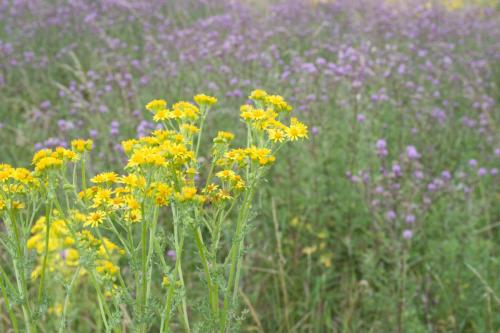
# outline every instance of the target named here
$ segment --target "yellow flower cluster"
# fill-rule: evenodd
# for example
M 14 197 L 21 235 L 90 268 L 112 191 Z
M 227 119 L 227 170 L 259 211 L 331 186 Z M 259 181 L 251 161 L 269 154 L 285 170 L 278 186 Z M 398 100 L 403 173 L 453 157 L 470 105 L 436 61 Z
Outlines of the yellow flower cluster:
M 66 221 L 58 217 L 51 221 L 50 224 L 48 239 L 48 261 L 47 268 L 49 272 L 57 271 L 66 276 L 70 274 L 79 264 L 79 254 L 74 246 L 75 242 L 74 238 L 70 236 Z M 38 255 L 37 264 L 31 274 L 32 279 L 38 278 L 42 270 L 43 257 L 45 250 L 45 239 L 47 232 L 47 222 L 45 217 L 40 217 L 35 223 L 31 229 L 32 236 L 27 240 L 27 248 L 30 250 L 35 250 Z
M 109 274 L 113 277 L 119 269 L 116 264 L 117 256 L 123 254 L 123 250 L 106 238 L 101 241 L 95 238 L 89 231 L 85 230 L 73 233 L 69 230 L 68 221 L 60 217 L 59 212 L 55 211 L 53 215 L 53 220 L 49 221 L 51 227 L 47 228 L 47 221 L 45 216 L 38 219 L 31 229 L 31 236 L 27 242 L 27 248 L 36 252 L 38 256 L 36 265 L 31 274 L 32 279 L 36 279 L 41 275 L 46 245 L 48 250 L 47 255 L 47 264 L 46 268 L 50 273 L 58 272 L 65 278 L 69 277 L 80 264 L 81 255 L 77 247 L 78 242 L 80 242 L 80 246 L 84 245 L 86 249 L 94 249 L 98 259 L 96 262 L 96 272 L 104 274 Z M 72 218 L 76 221 L 81 218 L 79 213 L 74 213 Z M 85 269 L 81 267 L 80 272 L 81 276 L 87 273 Z M 48 243 L 46 243 L 47 230 L 48 228 Z
M 161 121 L 170 120 L 175 120 L 179 122 L 183 122 L 187 121 L 192 122 L 199 118 L 200 111 L 197 106 L 188 102 L 182 101 L 177 103 L 172 106 L 172 110 L 168 110 L 167 108 L 159 109 L 153 109 L 154 115 L 153 119 L 157 122 Z
M 204 105 L 211 106 L 217 103 L 217 98 L 203 94 L 199 94 L 195 96 L 194 95 L 194 100 L 197 104 L 201 106 Z
M 292 117 L 289 126 L 285 125 L 282 121 L 283 113 L 289 114 L 292 109 L 281 95 L 268 95 L 264 90 L 254 90 L 249 97 L 253 100 L 258 107 L 256 108 L 251 105 L 243 105 L 240 109 L 240 117 L 246 122 L 255 130 L 260 134 L 264 131 L 267 135 L 268 140 L 274 143 L 281 143 L 287 141 L 295 141 L 299 139 L 304 139 L 308 138 L 308 133 L 307 126 L 297 120 L 297 118 Z
M 75 162 L 78 160 L 78 156 L 75 151 L 66 149 L 62 147 L 59 147 L 54 150 L 48 149 L 43 149 L 37 152 L 33 157 L 32 162 L 35 167 L 35 171 L 39 173 L 60 167 L 64 164 L 68 162 Z
M 88 151 L 92 150 L 93 145 L 93 141 L 89 139 L 87 140 L 80 139 L 76 139 L 71 142 L 72 149 L 76 152 L 79 153 L 85 153 L 83 152 Z
M 277 112 L 291 112 L 292 108 L 285 100 L 282 96 L 278 95 L 269 95 L 266 91 L 258 89 L 253 91 L 250 95 L 249 98 L 255 102 L 262 108 L 270 108 Z

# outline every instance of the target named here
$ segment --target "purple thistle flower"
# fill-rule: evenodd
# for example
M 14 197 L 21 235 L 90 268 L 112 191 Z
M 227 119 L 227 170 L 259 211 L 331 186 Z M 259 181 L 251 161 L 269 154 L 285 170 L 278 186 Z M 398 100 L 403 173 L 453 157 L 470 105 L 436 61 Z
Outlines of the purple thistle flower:
M 416 219 L 414 215 L 412 214 L 408 214 L 405 218 L 405 222 L 408 224 L 412 224 L 414 223 Z
M 408 158 L 411 160 L 419 159 L 420 157 L 420 155 L 417 150 L 413 145 L 408 145 L 410 146 L 407 146 L 406 150 Z
M 171 258 L 173 260 L 177 259 L 176 258 L 176 252 L 173 250 L 168 250 L 167 252 L 167 256 Z
M 403 231 L 402 235 L 404 239 L 408 240 L 412 239 L 413 235 L 413 231 L 409 229 L 407 229 Z
M 390 221 L 391 221 L 395 220 L 397 216 L 395 212 L 391 210 L 392 211 L 388 211 L 386 214 L 386 218 Z

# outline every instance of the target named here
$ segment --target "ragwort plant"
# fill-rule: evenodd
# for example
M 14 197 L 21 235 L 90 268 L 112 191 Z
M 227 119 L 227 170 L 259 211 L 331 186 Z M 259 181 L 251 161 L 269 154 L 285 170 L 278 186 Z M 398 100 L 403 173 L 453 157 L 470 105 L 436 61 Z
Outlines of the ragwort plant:
M 285 143 L 307 138 L 307 127 L 292 116 L 286 126 L 292 107 L 281 97 L 256 89 L 249 97 L 254 103 L 241 106 L 241 117 L 247 128 L 246 147 L 230 148 L 234 133 L 220 131 L 213 140 L 211 159 L 198 159 L 205 119 L 217 99 L 203 94 L 194 97 L 195 104 L 183 101 L 176 103 L 169 109 L 165 100 L 153 100 L 145 106 L 161 126 L 148 136 L 124 141 L 122 145 L 127 159 L 123 174 L 112 172 L 99 173 L 87 181 L 88 154 L 94 143 L 90 140 L 73 140 L 71 148 L 41 149 L 33 158 L 34 170 L 0 165 L 0 209 L 5 226 L 2 243 L 11 259 L 12 267 L 1 267 L 0 287 L 14 332 L 36 332 L 40 328 L 64 331 L 71 325 L 71 314 L 78 313 L 79 302 L 71 297 L 75 289 L 90 285 L 94 291 L 98 309 L 97 326 L 108 332 L 121 332 L 124 320 L 138 332 L 156 331 L 170 332 L 176 313 L 184 331 L 224 332 L 233 331 L 238 319 L 238 295 L 245 235 L 251 215 L 252 200 L 266 172 L 275 161 L 275 154 Z M 203 283 L 206 297 L 200 302 L 193 300 L 185 284 L 185 276 L 191 273 L 183 266 L 183 257 L 194 255 L 185 251 L 187 242 L 194 242 L 202 271 Z M 49 326 L 41 323 L 54 313 L 58 319 Z M 167 249 L 175 250 L 175 263 L 167 259 Z

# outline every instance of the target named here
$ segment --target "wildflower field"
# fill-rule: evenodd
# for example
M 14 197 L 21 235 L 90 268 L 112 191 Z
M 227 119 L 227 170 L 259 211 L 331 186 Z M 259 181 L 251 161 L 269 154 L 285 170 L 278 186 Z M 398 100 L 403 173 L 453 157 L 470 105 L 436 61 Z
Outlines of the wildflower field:
M 101 0 L 0 0 L 0 333 L 105 332 L 213 332 L 492 333 L 500 333 L 500 197 L 498 192 L 500 160 L 500 7 L 495 1 L 297 0 L 266 1 L 254 0 Z

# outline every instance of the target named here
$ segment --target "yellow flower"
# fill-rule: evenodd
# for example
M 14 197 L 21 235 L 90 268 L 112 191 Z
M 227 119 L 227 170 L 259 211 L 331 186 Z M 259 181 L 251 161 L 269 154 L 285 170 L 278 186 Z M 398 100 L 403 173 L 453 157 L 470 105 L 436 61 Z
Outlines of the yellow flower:
M 163 183 L 158 183 L 154 185 L 156 190 L 155 196 L 155 200 L 156 204 L 160 206 L 164 206 L 168 205 L 171 196 L 173 192 L 173 188 L 168 185 Z
M 97 211 L 90 213 L 87 217 L 84 226 L 96 227 L 100 225 L 104 220 L 106 216 L 106 213 L 103 211 Z
M 129 139 L 131 140 L 125 140 L 121 143 L 125 153 L 128 154 L 133 150 L 134 146 L 138 143 L 137 140 L 133 139 Z
M 203 94 L 199 94 L 195 96 L 194 95 L 194 99 L 197 104 L 201 106 L 202 105 L 212 106 L 213 105 L 216 103 L 217 103 L 217 98 Z
M 86 151 L 90 151 L 91 150 L 93 145 L 93 141 L 89 139 L 87 140 L 80 139 L 76 139 L 76 140 L 71 141 L 71 145 L 74 150 L 79 153 L 82 153 Z
M 132 188 L 138 187 L 140 186 L 144 186 L 146 182 L 145 178 L 141 176 L 137 176 L 136 174 L 129 174 L 125 176 L 121 176 L 118 181 L 123 184 Z
M 283 142 L 285 139 L 285 132 L 279 129 L 270 129 L 266 132 L 268 132 L 269 139 L 274 142 Z
M 280 112 L 284 111 L 286 112 L 290 112 L 292 111 L 292 107 L 286 102 L 282 96 L 276 95 L 270 95 L 265 98 L 265 101 L 267 105 L 272 106 L 275 111 Z
M 23 202 L 17 201 L 12 201 L 11 204 L 11 209 L 14 210 L 18 210 L 23 209 L 25 208 L 25 204 Z
M 132 210 L 139 210 L 140 206 L 139 202 L 133 197 L 131 196 L 127 196 L 125 199 L 126 204 L 129 209 Z
M 114 277 L 119 271 L 119 267 L 117 266 L 112 262 L 108 260 L 97 260 L 96 272 L 102 275 Z
M 62 160 L 50 156 L 48 157 L 44 157 L 37 161 L 35 165 L 35 171 L 40 172 L 42 172 L 47 169 L 58 168 L 56 167 L 62 166 L 63 162 Z
M 107 205 L 111 203 L 111 197 L 112 193 L 110 189 L 102 188 L 98 188 L 95 194 L 94 193 L 93 204 L 92 208 L 93 207 L 95 208 L 100 206 Z
M 166 108 L 167 104 L 167 103 L 165 100 L 161 99 L 156 99 L 154 100 L 153 100 L 146 105 L 146 109 L 154 113 L 155 113 Z
M 131 210 L 127 210 L 125 214 L 125 220 L 132 223 L 137 223 L 141 221 L 142 219 L 142 214 L 140 210 L 141 209 L 133 209 Z
M 91 179 L 91 182 L 99 184 L 102 183 L 116 183 L 118 180 L 118 175 L 114 172 L 104 172 L 97 175 Z
M 308 135 L 307 126 L 297 120 L 297 118 L 291 118 L 291 123 L 290 127 L 286 129 L 286 134 L 287 136 L 290 141 L 295 141 L 299 139 L 308 138 Z
M 182 131 L 190 136 L 196 134 L 200 131 L 199 128 L 193 125 L 189 124 L 182 124 L 180 127 L 180 128 Z
M 229 181 L 231 181 L 235 179 L 236 175 L 234 171 L 230 170 L 223 170 L 216 173 L 216 176 L 222 180 Z
M 251 99 L 257 101 L 264 101 L 267 96 L 268 95 L 266 91 L 259 89 L 252 91 L 249 97 L 249 99 Z
M 168 287 L 170 284 L 170 278 L 169 280 L 168 276 L 164 276 L 162 280 L 162 287 Z
M 188 102 L 182 101 L 176 103 L 171 107 L 173 108 L 172 113 L 172 118 L 177 119 L 187 119 L 194 120 L 198 118 L 200 112 L 198 108 L 194 105 Z
M 127 167 L 134 167 L 147 165 L 160 166 L 164 166 L 166 163 L 165 157 L 160 154 L 158 150 L 149 147 L 146 147 L 135 150 L 128 162 Z
M 265 165 L 273 163 L 275 161 L 275 157 L 271 154 L 271 150 L 266 148 L 257 148 L 256 146 L 252 146 L 246 149 L 247 156 L 248 155 L 252 161 L 256 161 L 257 162 L 261 165 Z
M 14 169 L 11 175 L 11 177 L 15 180 L 25 184 L 35 182 L 35 180 L 31 172 L 31 171 L 28 170 L 24 168 L 18 168 Z
M 234 134 L 230 132 L 223 131 L 219 131 L 213 141 L 215 142 L 213 143 L 228 143 L 234 139 Z
M 181 192 L 180 194 L 179 192 L 179 197 L 180 201 L 185 201 L 192 200 L 195 198 L 197 191 L 198 190 L 194 187 L 182 187 Z
M 56 303 L 53 307 L 49 307 L 47 310 L 48 314 L 54 314 L 52 315 L 60 316 L 62 314 L 63 308 L 61 304 L 60 303 Z
M 317 251 L 317 247 L 315 246 L 311 246 L 309 247 L 305 247 L 302 249 L 302 253 L 307 254 L 305 255 L 310 255 Z
M 34 165 L 40 160 L 45 157 L 47 157 L 51 155 L 52 154 L 52 150 L 48 149 L 42 149 L 35 153 L 32 160 L 32 164 Z
M 326 268 L 330 268 L 332 265 L 331 255 L 326 254 L 322 254 L 319 259 L 319 260 L 323 265 Z
M 232 198 L 232 197 L 228 191 L 224 190 L 219 190 L 216 195 L 215 197 L 217 201 L 222 201 L 231 200 Z
M 78 156 L 77 155 L 74 151 L 68 150 L 62 147 L 57 147 L 55 151 L 53 152 L 51 156 L 56 158 L 61 159 L 66 161 L 70 161 L 74 162 L 78 160 Z
M 165 120 L 169 118 L 169 112 L 167 109 L 163 109 L 156 112 L 153 118 L 154 121 L 157 122 Z

